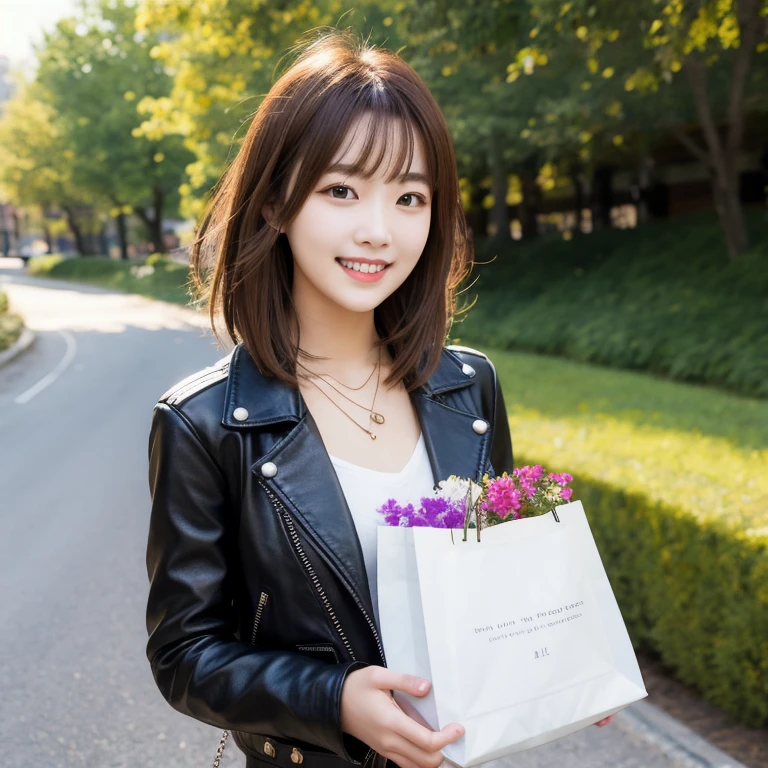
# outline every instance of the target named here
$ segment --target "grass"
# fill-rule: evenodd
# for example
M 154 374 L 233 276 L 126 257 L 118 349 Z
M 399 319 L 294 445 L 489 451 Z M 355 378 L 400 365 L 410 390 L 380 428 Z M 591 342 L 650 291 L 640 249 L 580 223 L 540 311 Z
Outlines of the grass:
M 6 293 L 0 292 L 0 352 L 12 346 L 20 336 L 23 329 L 23 321 L 20 316 L 9 311 L 9 305 Z
M 188 267 L 170 260 L 165 257 L 154 254 L 143 260 L 120 261 L 99 257 L 64 258 L 57 255 L 36 257 L 29 261 L 29 273 L 36 276 L 86 283 L 129 293 L 134 293 L 161 300 L 183 305 L 187 305 L 190 299 L 187 287 L 189 275 Z
M 478 303 L 454 329 L 469 344 L 487 344 L 496 348 L 539 353 L 618 368 L 645 371 L 680 381 L 701 383 L 750 396 L 768 398 L 768 216 L 762 209 L 748 212 L 753 248 L 733 263 L 727 260 L 717 219 L 707 214 L 653 222 L 635 230 L 609 230 L 575 237 L 568 242 L 554 235 L 521 242 L 482 241 L 477 247 L 476 285 L 465 295 L 468 301 L 479 295 Z
M 538 458 L 553 466 L 567 466 L 573 474 L 587 474 L 594 479 L 648 497 L 649 501 L 683 506 L 697 517 L 715 517 L 747 528 L 768 529 L 768 401 L 745 398 L 706 388 L 526 353 L 517 353 L 495 350 L 489 354 L 496 365 L 507 401 L 516 454 Z

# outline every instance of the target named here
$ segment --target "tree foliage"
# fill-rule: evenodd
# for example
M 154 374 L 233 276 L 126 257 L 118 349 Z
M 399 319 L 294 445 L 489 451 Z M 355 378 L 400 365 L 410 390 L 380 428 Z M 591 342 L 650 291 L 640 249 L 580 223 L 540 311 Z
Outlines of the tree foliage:
M 427 81 L 452 128 L 467 207 L 488 212 L 497 233 L 509 232 L 510 206 L 517 206 L 525 234 L 535 233 L 540 197 L 572 178 L 575 189 L 601 167 L 614 165 L 643 174 L 657 145 L 673 137 L 709 171 L 715 201 L 733 257 L 747 246 L 738 196 L 738 167 L 749 120 L 767 111 L 768 0 L 641 0 L 630 4 L 604 0 L 363 0 L 352 8 L 343 0 L 138 0 L 86 0 L 76 15 L 59 23 L 38 51 L 40 66 L 34 91 L 38 119 L 49 125 L 28 143 L 44 142 L 40 152 L 19 155 L 34 165 L 54 141 L 60 152 L 23 192 L 27 196 L 86 198 L 110 213 L 134 211 L 144 219 L 156 239 L 160 218 L 175 210 L 180 199 L 184 213 L 195 214 L 236 150 L 248 122 L 277 77 L 291 62 L 298 44 L 327 26 L 352 27 L 363 37 L 401 53 Z M 34 108 L 21 100 L 10 112 Z
M 184 0 L 143 0 L 137 19 L 137 27 L 143 35 L 162 28 L 166 38 L 152 47 L 149 55 L 174 75 L 173 88 L 167 96 L 157 97 L 148 95 L 138 103 L 138 109 L 144 119 L 140 133 L 148 139 L 157 140 L 169 136 L 181 137 L 196 158 L 189 168 L 190 180 L 182 189 L 188 204 L 185 210 L 199 214 L 203 199 L 230 159 L 244 134 L 244 129 L 281 70 L 289 61 L 298 40 L 322 26 L 355 22 L 359 29 L 374 27 L 385 31 L 393 23 L 388 3 L 358 2 L 353 12 L 340 0 L 284 0 L 280 3 L 261 0 L 209 0 L 192 4 Z
M 76 16 L 60 21 L 37 50 L 39 65 L 34 86 L 41 115 L 46 113 L 55 122 L 52 131 L 67 160 L 66 173 L 73 187 L 81 191 L 105 213 L 134 212 L 142 218 L 156 247 L 162 250 L 161 223 L 163 215 L 173 215 L 178 208 L 178 190 L 183 179 L 185 166 L 194 158 L 178 137 L 149 138 L 137 132 L 142 120 L 136 104 L 145 97 L 159 98 L 171 91 L 172 76 L 148 54 L 157 41 L 157 36 L 138 33 L 135 28 L 135 8 L 124 0 L 105 0 L 97 3 L 84 3 Z M 65 202 L 66 190 L 53 186 L 51 193 L 61 203 Z M 33 146 L 38 140 L 30 124 L 27 141 Z

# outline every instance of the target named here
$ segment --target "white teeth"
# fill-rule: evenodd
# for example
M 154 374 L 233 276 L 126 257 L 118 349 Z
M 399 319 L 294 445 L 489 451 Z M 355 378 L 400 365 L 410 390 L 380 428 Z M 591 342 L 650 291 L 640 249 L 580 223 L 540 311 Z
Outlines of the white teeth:
M 365 263 L 347 261 L 339 259 L 340 263 L 347 268 L 366 273 L 376 273 L 382 271 L 387 265 L 372 265 Z

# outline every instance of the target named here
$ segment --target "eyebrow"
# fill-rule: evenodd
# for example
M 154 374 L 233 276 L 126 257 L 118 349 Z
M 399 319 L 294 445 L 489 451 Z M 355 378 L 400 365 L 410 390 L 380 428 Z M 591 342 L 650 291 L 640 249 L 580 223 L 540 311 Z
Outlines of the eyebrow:
M 407 172 L 396 179 L 401 183 L 416 182 L 420 182 L 431 189 L 431 180 L 427 175 L 416 172 Z M 358 174 L 355 166 L 351 164 L 340 163 L 336 163 L 326 170 L 324 175 L 335 173 L 343 173 L 358 176 Z

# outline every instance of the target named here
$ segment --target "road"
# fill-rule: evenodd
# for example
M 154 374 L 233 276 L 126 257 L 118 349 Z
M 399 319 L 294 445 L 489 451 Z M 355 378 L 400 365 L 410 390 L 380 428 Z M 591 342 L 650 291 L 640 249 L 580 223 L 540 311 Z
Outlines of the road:
M 32 348 L 0 371 L 0 597 L 4 611 L 0 627 L 0 765 L 39 768 L 79 766 L 110 767 L 200 768 L 211 763 L 221 732 L 174 712 L 159 695 L 146 661 L 144 611 L 148 583 L 144 561 L 149 504 L 146 476 L 147 435 L 152 408 L 158 397 L 176 381 L 222 357 L 202 319 L 175 306 L 97 289 L 27 278 L 11 259 L 0 260 L 0 286 L 38 337 Z M 568 738 L 519 755 L 504 763 L 511 768 L 675 768 L 679 765 L 645 739 L 621 716 L 608 728 L 591 727 Z M 222 766 L 244 766 L 243 757 L 230 741 Z

